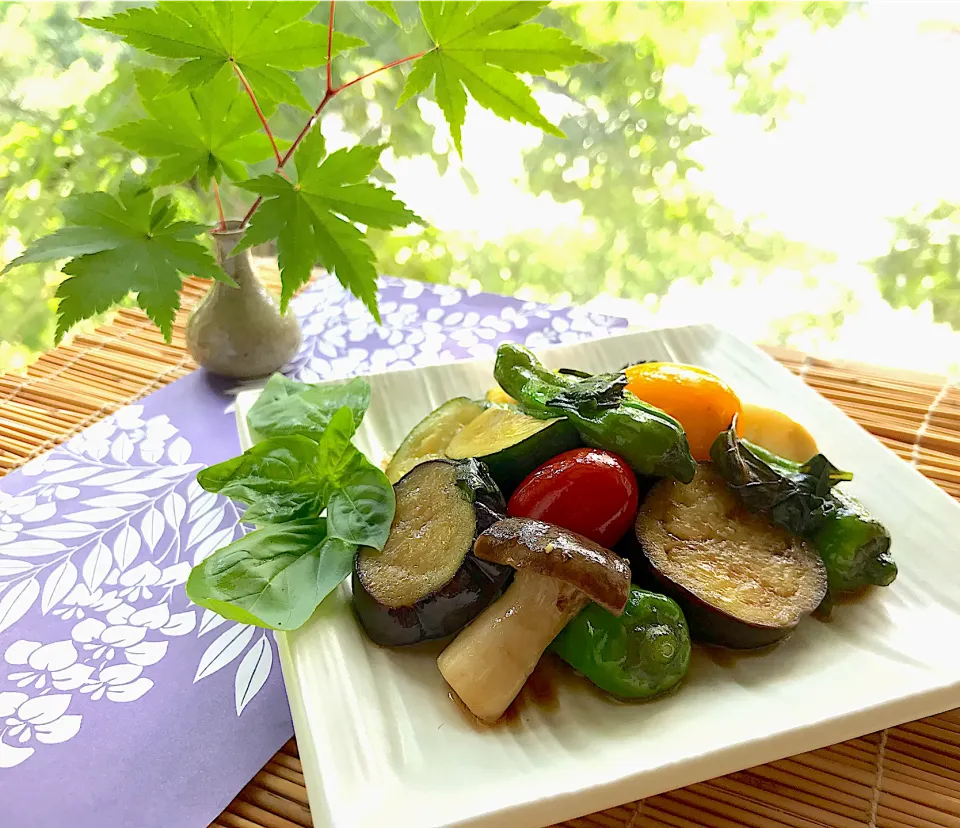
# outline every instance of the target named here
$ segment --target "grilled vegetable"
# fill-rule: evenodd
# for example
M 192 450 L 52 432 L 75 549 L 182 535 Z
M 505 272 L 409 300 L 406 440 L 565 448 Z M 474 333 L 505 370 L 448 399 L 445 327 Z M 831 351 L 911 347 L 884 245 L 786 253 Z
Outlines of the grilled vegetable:
M 806 462 L 818 452 L 815 440 L 805 428 L 780 411 L 751 404 L 744 404 L 741 412 L 737 418 L 736 431 L 740 438 L 762 447 L 784 459 L 798 463 Z
M 688 669 L 691 652 L 690 636 L 684 616 L 679 606 L 669 598 L 632 586 L 626 608 L 619 618 L 596 604 L 587 605 L 564 629 L 551 645 L 551 649 L 600 688 L 616 696 L 633 699 L 645 699 L 667 692 L 682 680 Z
M 516 405 L 516 401 L 505 392 L 498 386 L 488 389 L 485 397 L 486 401 L 490 403 L 502 405 Z
M 415 426 L 405 438 L 391 460 L 386 470 L 386 474 L 391 483 L 396 483 L 409 471 L 417 465 L 425 461 L 445 457 L 445 450 L 451 441 L 463 427 L 480 415 L 487 408 L 483 403 L 474 401 L 464 397 L 457 397 L 448 401 L 432 412 Z
M 598 449 L 580 448 L 558 455 L 539 467 L 523 481 L 510 498 L 507 511 L 511 517 L 526 517 L 554 524 L 578 533 L 609 549 L 620 540 L 634 522 L 638 503 L 638 488 L 636 479 L 630 467 L 618 456 Z
M 668 477 L 688 482 L 696 470 L 683 430 L 676 420 L 625 391 L 626 379 L 624 373 L 596 375 L 585 379 L 551 372 L 544 368 L 530 351 L 518 345 L 504 344 L 498 350 L 494 376 L 504 390 L 519 401 L 524 410 L 535 416 L 567 416 L 587 445 L 611 451 L 624 459 L 637 474 Z
M 502 491 L 509 494 L 531 472 L 548 459 L 579 445 L 579 439 L 575 428 L 565 419 L 543 420 L 528 416 L 517 410 L 499 407 L 491 407 L 467 424 L 451 441 L 445 451 L 450 459 L 478 458 L 486 464 L 492 476 Z
M 852 474 L 839 470 L 821 453 L 802 464 L 777 467 L 765 461 L 747 444 L 737 438 L 735 428 L 731 427 L 718 436 L 711 450 L 711 457 L 716 468 L 749 511 L 766 516 L 776 525 L 796 534 L 806 535 L 818 529 L 838 507 L 830 495 L 832 487 L 840 482 L 852 479 Z
M 885 527 L 872 517 L 857 500 L 834 487 L 827 496 L 832 508 L 825 510 L 824 519 L 809 536 L 826 566 L 830 592 L 836 594 L 855 591 L 869 585 L 886 586 L 894 581 L 898 573 L 897 566 L 890 553 L 891 537 Z M 742 444 L 759 460 L 785 474 L 797 474 L 801 468 L 800 464 L 791 462 L 743 439 Z
M 788 634 L 803 617 L 815 610 L 826 594 L 827 580 L 825 568 L 812 544 L 770 523 L 766 518 L 745 511 L 717 471 L 707 464 L 701 464 L 692 483 L 684 487 L 672 481 L 661 481 L 651 491 L 638 515 L 636 529 L 644 561 L 665 591 L 681 605 L 694 639 L 735 648 L 753 648 L 773 643 Z
M 548 524 L 526 519 L 506 519 L 493 525 L 477 539 L 475 554 L 479 558 L 499 564 L 508 564 L 518 570 L 506 592 L 458 635 L 437 660 L 441 674 L 463 702 L 480 720 L 496 721 L 523 687 L 550 642 L 583 607 L 593 600 L 617 616 L 622 613 L 629 597 L 630 571 L 626 561 L 582 536 Z
M 504 514 L 503 497 L 481 464 L 471 460 L 460 463 L 435 459 L 416 466 L 395 485 L 396 515 L 382 553 L 362 548 L 355 558 L 352 583 L 354 607 L 361 624 L 373 642 L 394 647 L 448 636 L 458 631 L 488 605 L 499 593 L 511 573 L 509 568 L 476 559 L 471 553 L 475 537 Z
M 694 366 L 661 362 L 645 362 L 627 368 L 628 390 L 642 400 L 665 412 L 677 420 L 683 427 L 694 459 L 701 462 L 710 459 L 710 448 L 718 434 L 729 427 L 734 418 L 741 410 L 740 400 L 728 385 L 712 373 Z

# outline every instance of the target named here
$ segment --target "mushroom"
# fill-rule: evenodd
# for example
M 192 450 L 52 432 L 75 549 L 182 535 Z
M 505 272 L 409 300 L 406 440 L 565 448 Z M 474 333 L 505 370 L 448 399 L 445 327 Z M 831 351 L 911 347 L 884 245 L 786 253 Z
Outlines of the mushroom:
M 477 558 L 514 567 L 517 571 L 506 592 L 471 622 L 438 657 L 438 667 L 445 680 L 474 715 L 487 722 L 498 720 L 521 689 L 550 643 L 580 610 L 593 600 L 616 616 L 622 615 L 629 596 L 630 568 L 626 561 L 607 549 L 578 534 L 544 522 L 521 518 L 510 518 L 496 522 L 478 537 L 473 552 Z

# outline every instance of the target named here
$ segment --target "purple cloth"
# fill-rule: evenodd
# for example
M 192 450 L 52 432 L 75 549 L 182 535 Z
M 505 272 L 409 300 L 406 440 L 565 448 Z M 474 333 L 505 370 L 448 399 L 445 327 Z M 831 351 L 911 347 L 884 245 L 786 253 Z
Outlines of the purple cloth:
M 231 501 L 202 491 L 194 480 L 197 469 L 239 453 L 231 396 L 238 388 L 198 370 L 93 426 L 60 447 L 0 480 L 0 827 L 45 828 L 120 826 L 127 828 L 199 828 L 208 824 L 292 734 L 292 727 L 272 633 L 228 621 L 189 603 L 183 587 L 191 565 L 243 533 Z M 590 338 L 624 326 L 624 321 L 582 311 L 384 278 L 381 291 L 382 328 L 331 278 L 321 278 L 294 303 L 304 329 L 304 346 L 286 373 L 305 382 L 492 354 L 501 341 L 522 341 L 532 346 Z

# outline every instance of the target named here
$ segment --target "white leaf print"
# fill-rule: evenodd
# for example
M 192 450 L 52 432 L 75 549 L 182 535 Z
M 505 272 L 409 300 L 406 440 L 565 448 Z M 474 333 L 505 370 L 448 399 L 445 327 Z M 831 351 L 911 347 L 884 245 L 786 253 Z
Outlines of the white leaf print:
M 235 702 L 237 715 L 240 716 L 247 705 L 261 689 L 269 676 L 272 666 L 273 654 L 271 644 L 264 633 L 245 655 L 238 668 L 235 678 Z
M 94 509 L 84 510 L 66 514 L 65 517 L 73 520 L 82 521 L 86 521 L 93 524 L 116 521 L 124 517 L 126 513 L 124 509 L 116 507 L 103 507 Z
M 223 507 L 214 510 L 204 515 L 193 524 L 190 530 L 187 543 L 188 547 L 192 547 L 201 542 L 212 534 L 220 524 L 225 514 L 225 503 Z
M 98 541 L 96 545 L 87 556 L 82 568 L 82 578 L 91 590 L 95 590 L 103 583 L 110 571 L 113 561 L 111 551 L 102 541 Z
M 27 747 L 25 748 L 12 746 L 0 741 L 0 768 L 11 768 L 20 764 L 30 757 L 35 752 L 34 748 Z
M 145 502 L 150 498 L 142 494 L 130 493 L 119 493 L 95 497 L 83 501 L 84 505 L 92 506 L 123 507 L 135 506 Z
M 194 680 L 195 683 L 213 674 L 233 661 L 248 645 L 254 634 L 254 627 L 236 623 L 232 627 L 223 633 L 211 643 L 201 657 Z
M 113 458 L 118 462 L 122 464 L 126 463 L 132 455 L 134 446 L 129 436 L 125 433 L 121 433 L 118 438 L 114 441 L 110 452 Z
M 80 491 L 79 488 L 73 486 L 57 485 L 54 492 L 55 497 L 59 500 L 67 500 L 72 499 L 78 496 Z
M 186 502 L 182 495 L 176 492 L 171 492 L 165 499 L 162 507 L 164 515 L 168 523 L 174 530 L 178 530 L 185 514 L 186 506 Z
M 118 566 L 121 570 L 126 570 L 129 565 L 135 560 L 139 552 L 141 545 L 141 540 L 139 534 L 128 524 L 119 532 L 114 542 L 113 549 L 113 554 Z
M 152 470 L 152 474 L 168 478 L 184 478 L 188 476 L 190 472 L 198 470 L 202 468 L 202 464 L 189 464 L 181 466 L 161 466 Z
M 62 551 L 66 549 L 65 545 L 54 540 L 48 539 L 38 539 L 34 540 L 21 540 L 10 544 L 0 545 L 0 554 L 21 557 L 40 557 Z
M 135 701 L 143 696 L 147 691 L 151 689 L 154 683 L 152 680 L 145 678 L 139 678 L 130 683 L 117 686 L 110 686 L 107 690 L 106 695 L 109 700 L 119 702 L 130 702 Z
M 71 459 L 50 457 L 45 461 L 43 471 L 50 472 L 59 471 L 74 466 L 76 461 Z
M 192 632 L 196 624 L 196 617 L 194 611 L 186 611 L 172 615 L 168 623 L 164 624 L 161 628 L 161 632 L 168 636 L 180 636 Z
M 96 476 L 87 481 L 87 485 L 102 487 L 112 486 L 129 481 L 142 474 L 138 468 L 107 472 Z
M 163 456 L 163 444 L 148 440 L 144 440 L 140 445 L 140 453 L 143 460 L 148 463 L 157 463 Z
M 187 498 L 192 501 L 205 494 L 205 490 L 200 486 L 196 479 L 195 479 L 190 482 L 187 491 Z
M 39 505 L 23 514 L 21 519 L 26 522 L 40 522 L 50 519 L 56 512 L 56 504 L 52 502 L 48 502 Z
M 168 646 L 168 642 L 155 642 L 145 641 L 126 648 L 125 647 L 124 654 L 128 662 L 135 665 L 144 666 L 150 666 L 160 661 L 166 653 Z
M 64 742 L 70 739 L 78 733 L 82 720 L 82 716 L 77 714 L 64 715 L 49 724 L 38 725 L 34 728 L 36 737 L 39 742 L 46 744 L 56 744 Z
M 94 670 L 92 666 L 81 664 L 74 664 L 64 669 L 58 671 L 52 675 L 52 683 L 54 688 L 60 690 L 74 690 L 78 689 L 87 683 Z
M 97 467 L 79 467 L 77 468 L 70 468 L 47 477 L 43 480 L 46 485 L 75 482 L 91 477 L 97 471 Z
M 230 526 L 215 533 L 199 544 L 194 553 L 193 565 L 197 565 L 216 551 L 232 541 L 235 529 L 235 526 Z
M 200 495 L 191 500 L 189 511 L 189 521 L 194 522 L 209 511 L 218 501 L 218 495 L 211 492 L 201 491 Z
M 78 577 L 77 568 L 68 558 L 52 570 L 44 585 L 41 598 L 41 612 L 45 615 L 55 606 L 61 602 L 75 585 Z
M 4 631 L 20 620 L 33 605 L 40 593 L 40 584 L 35 578 L 30 578 L 14 585 L 5 591 L 0 600 L 0 632 Z
M 30 699 L 19 706 L 17 716 L 20 720 L 40 725 L 51 723 L 63 715 L 69 707 L 71 696 L 66 694 L 51 694 Z
M 0 558 L 0 578 L 14 576 L 28 571 L 33 568 L 33 565 L 25 561 L 13 560 L 4 558 Z
M 208 632 L 226 623 L 227 619 L 209 609 L 205 609 L 203 613 L 198 631 L 198 637 L 202 636 Z
M 177 484 L 173 481 L 161 477 L 149 475 L 105 487 L 107 491 L 116 492 L 152 492 L 164 488 L 169 488 Z
M 10 499 L 5 505 L 4 511 L 9 515 L 14 516 L 19 516 L 29 512 L 36 506 L 37 498 L 35 495 L 22 495 Z
M 165 525 L 164 520 L 159 510 L 152 506 L 144 516 L 141 523 L 141 534 L 152 552 L 163 535 Z
M 88 524 L 80 523 L 67 522 L 63 523 L 54 524 L 29 530 L 29 533 L 40 538 L 55 539 L 74 539 L 87 536 L 94 533 L 94 527 Z
M 131 624 L 152 629 L 158 629 L 165 626 L 169 622 L 170 618 L 169 607 L 165 604 L 157 604 L 159 605 L 138 610 L 131 614 L 129 618 L 130 625 Z
M 188 462 L 192 452 L 192 448 L 189 442 L 184 437 L 178 437 L 171 445 L 168 451 L 168 455 L 170 459 L 174 464 L 182 466 Z

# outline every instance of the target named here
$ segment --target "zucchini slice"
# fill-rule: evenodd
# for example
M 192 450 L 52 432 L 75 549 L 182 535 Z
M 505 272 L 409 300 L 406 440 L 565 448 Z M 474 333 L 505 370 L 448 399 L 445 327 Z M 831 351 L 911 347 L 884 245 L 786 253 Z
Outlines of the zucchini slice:
M 470 422 L 451 440 L 445 452 L 450 459 L 476 458 L 483 461 L 503 493 L 508 496 L 529 473 L 554 456 L 580 445 L 578 432 L 566 418 L 544 420 L 535 418 L 511 408 L 491 407 Z
M 481 414 L 486 408 L 486 404 L 463 397 L 457 397 L 448 401 L 432 412 L 415 426 L 404 439 L 388 465 L 385 473 L 392 484 L 397 482 L 414 467 L 426 461 L 445 457 L 444 453 L 450 442 L 464 426 Z
M 766 518 L 748 512 L 711 464 L 700 463 L 693 481 L 686 486 L 670 480 L 658 482 L 646 499 L 637 517 L 636 533 L 642 549 L 642 561 L 667 594 L 681 604 L 695 640 L 741 649 L 764 646 L 782 639 L 822 602 L 827 588 L 826 568 L 811 543 L 770 523 Z
M 475 558 L 472 553 L 475 536 L 505 515 L 504 499 L 482 464 L 472 460 L 459 463 L 436 459 L 416 466 L 395 485 L 396 511 L 390 534 L 382 552 L 362 548 L 356 555 L 352 582 L 354 607 L 361 624 L 373 642 L 388 646 L 398 646 L 445 637 L 461 629 L 495 599 L 513 570 Z

